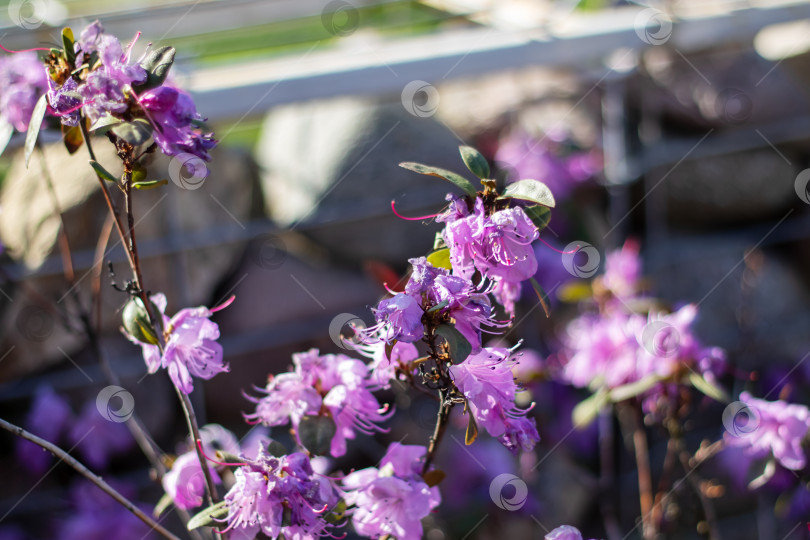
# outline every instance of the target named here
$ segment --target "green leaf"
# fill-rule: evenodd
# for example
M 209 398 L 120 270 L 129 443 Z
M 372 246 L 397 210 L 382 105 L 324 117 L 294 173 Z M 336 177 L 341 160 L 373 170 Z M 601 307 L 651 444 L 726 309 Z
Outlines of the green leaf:
M 436 232 L 434 239 L 434 243 L 433 248 L 434 251 L 442 249 L 447 247 L 446 243 L 443 236 L 441 232 Z
M 289 454 L 289 452 L 285 446 L 280 442 L 275 440 L 271 440 L 267 445 L 267 452 L 271 455 L 275 457 L 280 457 Z
M 112 128 L 111 131 L 117 136 L 134 146 L 138 146 L 148 141 L 151 136 L 153 129 L 150 123 L 144 119 L 138 118 L 130 122 L 122 123 Z
M 398 165 L 406 169 L 425 175 L 433 176 L 447 180 L 463 190 L 468 196 L 475 197 L 477 193 L 475 186 L 467 179 L 455 173 L 439 168 L 413 162 L 403 162 Z
M 65 146 L 69 154 L 74 154 L 82 145 L 84 141 L 83 135 L 79 126 L 71 126 L 61 125 L 62 138 Z
M 147 190 L 156 188 L 168 184 L 168 180 L 163 179 L 161 180 L 155 180 L 149 181 L 135 182 L 131 185 L 135 188 L 141 190 Z
M 469 446 L 474 443 L 477 438 L 478 434 L 478 428 L 472 413 L 470 413 L 468 423 L 467 429 L 465 435 L 465 445 Z
M 530 282 L 538 298 L 546 316 L 548 319 L 550 316 L 550 308 L 549 304 L 548 295 L 537 281 L 534 277 L 530 278 Z
M 220 501 L 220 502 L 203 510 L 192 517 L 187 524 L 187 528 L 189 531 L 204 526 L 209 526 L 214 527 L 221 524 L 218 520 L 222 520 L 226 518 L 228 514 L 228 510 L 226 501 Z
M 436 327 L 435 333 L 441 337 L 447 342 L 453 362 L 456 364 L 463 362 L 472 351 L 472 346 L 469 342 L 454 326 L 447 324 L 443 324 Z
M 89 131 L 94 132 L 105 133 L 115 126 L 124 122 L 108 113 L 106 114 L 97 119 L 94 123 L 90 126 Z
M 99 163 L 93 160 L 89 160 L 89 163 L 99 177 L 110 182 L 117 183 L 118 179 L 109 172 Z
M 38 135 L 48 106 L 46 95 L 42 95 L 37 102 L 34 108 L 31 116 L 24 146 L 24 156 L 26 168 L 29 166 L 30 159 L 37 141 Z
M 427 262 L 437 268 L 443 268 L 448 270 L 452 270 L 452 266 L 450 260 L 450 252 L 448 248 L 444 248 L 428 254 L 426 258 Z
M 8 122 L 4 119 L 0 118 L 0 156 L 7 146 L 12 136 L 14 131 L 14 127 Z
M 173 504 L 173 499 L 168 494 L 164 493 L 164 495 L 160 499 L 153 510 L 153 517 L 157 518 L 171 505 Z
M 74 41 L 74 35 L 71 28 L 66 27 L 62 29 L 61 34 L 65 57 L 69 65 L 73 65 L 75 61 Z
M 432 313 L 440 310 L 447 306 L 449 304 L 449 300 L 445 300 L 427 310 L 427 313 Z
M 460 146 L 459 149 L 463 160 L 468 169 L 480 179 L 490 179 L 490 169 L 487 161 L 482 154 L 475 149 L 469 146 Z
M 131 182 L 135 183 L 139 183 L 144 182 L 147 175 L 147 170 L 143 165 L 139 163 L 135 163 L 132 168 Z
M 583 428 L 590 424 L 596 417 L 605 405 L 609 403 L 610 399 L 609 392 L 601 388 L 597 392 L 576 405 L 572 412 L 572 419 L 575 428 Z
M 174 47 L 164 46 L 151 51 L 144 60 L 139 64 L 147 71 L 147 77 L 144 83 L 139 85 L 135 85 L 135 89 L 139 92 L 147 90 L 161 86 L 167 77 L 170 69 L 174 61 L 176 51 Z
M 649 390 L 659 383 L 663 378 L 657 375 L 651 375 L 634 382 L 633 382 L 613 388 L 610 392 L 610 398 L 612 402 L 617 403 L 637 396 Z
M 317 416 L 307 415 L 302 418 L 298 426 L 298 435 L 301 442 L 304 447 L 313 454 L 318 455 L 325 455 L 329 452 L 331 443 L 336 431 L 336 425 L 333 419 L 328 416 Z
M 548 207 L 540 205 L 534 205 L 536 206 L 527 207 L 523 209 L 525 213 L 537 228 L 539 232 L 541 231 L 547 226 L 551 219 L 551 211 Z
M 556 205 L 553 195 L 548 187 L 544 184 L 536 180 L 529 179 L 525 179 L 511 184 L 506 187 L 499 199 L 512 198 L 528 201 L 548 207 L 552 208 Z
M 691 371 L 688 376 L 688 380 L 694 387 L 707 396 L 717 401 L 725 403 L 729 402 L 730 398 L 724 389 L 707 380 L 701 375 Z

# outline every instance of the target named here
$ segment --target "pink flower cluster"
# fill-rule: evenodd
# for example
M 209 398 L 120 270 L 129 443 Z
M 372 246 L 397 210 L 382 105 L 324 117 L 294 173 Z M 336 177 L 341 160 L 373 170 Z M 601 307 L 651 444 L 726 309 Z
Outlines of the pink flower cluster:
M 330 455 L 337 457 L 346 454 L 346 439 L 354 439 L 356 430 L 368 435 L 380 429 L 377 424 L 388 419 L 394 411 L 386 412 L 388 407 L 382 407 L 372 392 L 379 386 L 371 379 L 368 364 L 341 354 L 320 355 L 316 348 L 306 352 L 293 355 L 293 371 L 273 376 L 262 391 L 267 395 L 260 398 L 249 398 L 257 404 L 254 413 L 245 416 L 248 421 L 261 423 L 268 426 L 276 426 L 290 423 L 296 431 L 304 415 L 329 415 L 336 425 L 336 432 L 331 442 Z

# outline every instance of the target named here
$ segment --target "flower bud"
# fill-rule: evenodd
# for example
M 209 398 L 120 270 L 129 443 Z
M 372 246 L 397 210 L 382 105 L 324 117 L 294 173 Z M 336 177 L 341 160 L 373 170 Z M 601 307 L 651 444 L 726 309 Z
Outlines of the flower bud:
M 124 328 L 129 334 L 140 342 L 155 345 L 159 343 L 158 338 L 151 324 L 149 315 L 142 301 L 139 297 L 133 297 L 128 301 L 123 310 L 122 319 Z M 155 304 L 150 301 L 152 313 L 158 315 L 160 311 Z

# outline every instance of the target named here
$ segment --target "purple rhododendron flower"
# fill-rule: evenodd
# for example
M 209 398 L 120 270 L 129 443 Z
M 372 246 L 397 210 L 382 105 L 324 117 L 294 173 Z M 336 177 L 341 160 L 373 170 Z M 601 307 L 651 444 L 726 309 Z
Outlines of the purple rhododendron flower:
M 583 540 L 581 532 L 575 527 L 567 525 L 563 525 L 546 534 L 544 538 L 546 540 Z
M 725 369 L 725 357 L 721 348 L 703 348 L 691 329 L 697 314 L 696 306 L 689 304 L 670 314 L 651 313 L 648 317 L 637 314 L 618 312 L 607 315 L 586 314 L 571 322 L 563 339 L 565 348 L 561 356 L 563 361 L 562 378 L 575 386 L 584 387 L 604 386 L 611 388 L 638 381 L 648 376 L 657 376 L 663 379 L 675 373 L 684 363 L 710 380 Z
M 283 425 L 290 421 L 295 431 L 304 415 L 319 415 L 325 409 L 336 424 L 336 432 L 331 442 L 330 454 L 336 458 L 346 453 L 346 440 L 355 438 L 355 430 L 366 434 L 383 430 L 376 424 L 388 419 L 393 412 L 386 414 L 387 406 L 382 407 L 372 393 L 378 386 L 369 376 L 369 367 L 361 361 L 341 354 L 320 355 L 316 348 L 306 352 L 293 355 L 294 371 L 274 376 L 263 391 L 266 395 L 259 399 L 247 397 L 257 404 L 255 412 L 244 416 L 248 421 L 261 423 L 268 426 Z
M 189 510 L 201 506 L 206 489 L 205 482 L 205 477 L 196 452 L 192 450 L 179 456 L 174 462 L 171 469 L 162 477 L 162 484 L 165 491 L 171 498 L 176 507 L 185 510 Z M 222 482 L 213 467 L 209 464 L 209 469 L 213 482 L 217 484 Z
M 131 92 L 131 85 L 145 82 L 147 75 L 145 69 L 136 63 L 130 63 L 130 55 L 133 42 L 125 53 L 117 38 L 103 33 L 97 39 L 98 52 L 102 65 L 90 73 L 84 83 L 79 86 L 78 91 L 83 99 L 85 115 L 94 123 L 107 114 L 119 115 L 127 111 L 130 106 L 125 92 Z
M 218 325 L 210 320 L 212 314 L 230 305 L 235 297 L 232 297 L 222 305 L 209 309 L 203 306 L 183 309 L 169 319 L 164 313 L 167 303 L 166 296 L 160 293 L 152 296 L 151 300 L 160 310 L 163 321 L 165 348 L 161 357 L 159 346 L 141 342 L 124 332 L 131 341 L 141 346 L 149 373 L 154 373 L 160 368 L 166 368 L 173 383 L 184 393 L 188 394 L 193 391 L 192 375 L 207 380 L 220 373 L 229 371 L 228 365 L 223 364 L 223 347 L 215 341 L 220 337 Z
M 484 348 L 477 354 L 472 354 L 461 363 L 450 367 L 450 372 L 458 389 L 464 394 L 471 413 L 480 427 L 484 427 L 491 436 L 496 437 L 508 448 L 514 452 L 531 450 L 539 439 L 534 420 L 525 417 L 526 412 L 515 408 L 515 397 L 518 387 L 514 380 L 512 369 L 516 362 L 509 349 L 501 348 Z
M 385 342 L 381 341 L 369 344 L 345 342 L 360 354 L 372 360 L 369 366 L 371 381 L 383 388 L 389 388 L 391 380 L 395 379 L 397 370 L 406 371 L 408 364 L 419 357 L 418 351 L 414 345 L 410 343 L 399 341 L 391 348 L 390 359 L 387 355 Z
M 212 133 L 204 134 L 195 128 L 195 124 L 204 120 L 198 113 L 191 97 L 186 93 L 170 86 L 162 86 L 148 90 L 139 96 L 139 102 L 156 129 L 152 135 L 155 141 L 164 153 L 170 156 L 182 153 L 189 153 L 207 161 L 210 159 L 209 151 L 219 142 L 212 138 Z
M 429 487 L 421 477 L 422 461 L 426 451 L 425 447 L 404 445 L 393 442 L 380 463 L 380 468 L 366 468 L 347 475 L 342 481 L 345 502 L 355 508 L 350 510 L 355 531 L 362 536 L 377 538 L 390 535 L 400 540 L 421 539 L 423 531 L 421 520 L 442 501 L 437 487 Z
M 234 471 L 235 483 L 226 495 L 225 500 L 228 509 L 227 526 L 224 532 L 230 532 L 228 538 L 250 540 L 261 532 L 275 539 L 281 535 L 287 538 L 308 538 L 321 536 L 329 526 L 324 517 L 326 510 L 338 502 L 337 493 L 329 478 L 315 475 L 308 457 L 302 453 L 294 453 L 278 458 L 261 453 L 255 460 L 250 460 Z
M 80 114 L 81 96 L 78 92 L 78 83 L 72 78 L 68 78 L 62 86 L 58 86 L 49 76 L 47 82 L 48 86 L 47 99 L 51 108 L 60 118 L 61 124 L 74 127 L 79 125 Z
M 81 413 L 69 431 L 68 437 L 72 445 L 76 447 L 86 462 L 95 469 L 105 469 L 113 456 L 125 453 L 133 446 L 134 440 L 123 423 L 113 422 L 102 416 L 97 409 L 95 401 L 89 401 L 84 406 Z
M 451 275 L 446 269 L 434 267 L 427 262 L 425 257 L 409 260 L 413 267 L 413 271 L 403 293 L 398 293 L 392 298 L 381 301 L 375 313 L 379 324 L 357 332 L 361 342 L 367 345 L 372 345 L 381 341 L 390 343 L 394 340 L 414 342 L 422 338 L 424 334 L 422 318 L 425 309 L 436 309 L 441 314 L 447 314 L 454 322 L 456 328 L 472 346 L 474 352 L 480 351 L 482 327 L 506 327 L 508 323 L 493 319 L 493 311 L 487 294 L 488 290 L 478 291 L 467 278 L 457 275 Z
M 453 273 L 470 280 L 476 271 L 496 282 L 503 281 L 494 291 L 496 298 L 511 314 L 516 299 L 520 294 L 519 285 L 521 281 L 531 278 L 537 271 L 537 262 L 531 243 L 539 237 L 539 232 L 521 207 L 512 207 L 487 215 L 481 198 L 476 199 L 472 212 L 466 214 L 464 205 L 451 198 L 449 209 L 436 219 L 447 224 L 442 234 L 449 249 Z
M 616 296 L 620 298 L 626 298 L 631 297 L 638 293 L 640 288 L 639 281 L 641 277 L 641 262 L 639 254 L 640 246 L 637 241 L 627 240 L 622 248 L 611 252 L 607 255 L 604 274 L 602 278 L 602 284 Z
M 21 132 L 27 131 L 31 115 L 38 99 L 48 89 L 47 82 L 48 78 L 44 66 L 35 53 L 31 52 L 22 52 L 13 55 L 0 58 L 0 117 Z
M 88 56 L 97 51 L 99 41 L 104 32 L 103 26 L 101 25 L 100 21 L 96 20 L 81 31 L 79 38 L 74 44 L 74 51 L 77 55 L 77 68 L 80 66 L 82 61 L 87 60 L 78 53 L 83 53 Z
M 24 423 L 26 429 L 36 435 L 57 445 L 60 438 L 69 428 L 73 415 L 69 404 L 49 386 L 42 386 L 37 389 L 33 402 Z M 18 461 L 31 473 L 37 475 L 44 473 L 52 459 L 52 455 L 33 443 L 18 437 L 15 442 L 15 454 Z
M 748 392 L 742 392 L 739 400 L 749 407 L 745 411 L 745 425 L 738 425 L 738 414 L 731 419 L 733 425 L 728 427 L 724 437 L 727 445 L 746 448 L 748 453 L 759 456 L 771 453 L 778 462 L 787 469 L 800 470 L 806 466 L 806 457 L 802 443 L 810 428 L 810 409 L 804 405 L 788 403 L 780 400 L 772 402 L 752 397 Z
M 396 341 L 412 342 L 420 340 L 424 334 L 424 330 L 421 319 L 424 312 L 417 301 L 411 295 L 400 293 L 389 299 L 382 300 L 374 311 L 375 317 L 378 323 L 380 332 L 379 336 L 387 343 Z

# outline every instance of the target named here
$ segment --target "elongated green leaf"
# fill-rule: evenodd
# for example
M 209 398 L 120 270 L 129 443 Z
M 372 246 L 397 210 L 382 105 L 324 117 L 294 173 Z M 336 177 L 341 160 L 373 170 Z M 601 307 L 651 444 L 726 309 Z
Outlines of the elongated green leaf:
M 433 176 L 444 179 L 452 183 L 464 191 L 468 195 L 472 197 L 476 196 L 477 191 L 474 185 L 467 179 L 457 174 L 450 171 L 413 162 L 401 162 L 399 166 L 412 171 L 425 175 Z
M 689 381 L 694 387 L 707 396 L 717 401 L 726 403 L 730 400 L 728 395 L 724 390 L 713 383 L 707 380 L 701 375 L 694 372 L 690 372 L 688 378 Z
M 579 429 L 587 426 L 593 421 L 605 405 L 609 403 L 610 399 L 609 392 L 605 390 L 601 389 L 597 392 L 576 405 L 572 412 L 572 418 L 574 426 Z
M 89 130 L 93 132 L 104 133 L 113 127 L 119 124 L 123 123 L 123 121 L 109 114 L 105 114 L 99 118 L 90 126 Z
M 427 313 L 432 313 L 440 310 L 447 306 L 449 304 L 449 300 L 445 300 L 427 310 Z
M 325 455 L 329 452 L 331 443 L 336 431 L 336 425 L 333 419 L 327 416 L 320 416 L 309 415 L 302 417 L 298 427 L 298 436 L 303 446 L 313 454 L 318 455 Z
M 637 396 L 649 390 L 663 379 L 657 375 L 650 375 L 637 381 L 613 388 L 610 392 L 610 400 L 617 403 Z
M 102 165 L 97 162 L 93 160 L 89 160 L 89 163 L 99 177 L 110 182 L 117 183 L 118 179 L 105 169 Z
M 174 61 L 176 52 L 174 48 L 169 46 L 164 46 L 151 51 L 141 63 L 141 66 L 147 71 L 147 77 L 145 82 L 135 87 L 138 92 L 148 90 L 162 85 L 165 80 Z
M 533 276 L 530 280 L 532 286 L 540 302 L 545 314 L 547 318 L 550 317 L 550 308 L 549 304 L 548 295 L 536 280 Z
M 26 168 L 29 166 L 30 159 L 37 141 L 38 136 L 47 108 L 47 102 L 46 95 L 42 95 L 37 102 L 32 112 L 24 146 L 24 157 Z
M 437 327 L 435 332 L 446 341 L 449 347 L 453 363 L 457 364 L 463 362 L 469 355 L 472 351 L 472 346 L 469 342 L 454 326 L 447 324 L 442 324 Z
M 74 65 L 75 60 L 74 41 L 74 35 L 71 28 L 67 27 L 62 29 L 61 35 L 64 49 L 65 58 L 70 66 Z
M 111 130 L 114 134 L 134 146 L 138 146 L 148 141 L 151 136 L 153 129 L 150 123 L 144 119 L 138 118 L 130 122 L 122 123 L 114 126 Z
M 478 434 L 478 428 L 474 416 L 470 412 L 469 416 L 467 429 L 465 435 L 465 445 L 469 446 L 474 443 L 477 438 Z
M 448 270 L 452 270 L 452 267 L 450 259 L 450 252 L 448 248 L 444 248 L 430 253 L 426 258 L 427 262 L 437 268 L 443 268 Z
M 164 179 L 160 180 L 156 180 L 137 182 L 133 182 L 132 186 L 140 190 L 147 190 L 156 188 L 168 184 L 168 180 Z
M 153 510 L 153 517 L 157 518 L 173 503 L 173 499 L 168 494 L 164 493 L 164 494 L 160 499 Z
M 528 179 L 524 179 L 509 185 L 503 192 L 500 199 L 507 198 L 513 198 L 533 202 L 551 208 L 555 207 L 555 201 L 553 195 L 548 187 L 544 184 L 536 180 Z
M 486 160 L 482 154 L 475 149 L 469 146 L 460 146 L 459 149 L 463 160 L 468 169 L 479 178 L 483 180 L 490 178 L 490 168 Z
M 527 216 L 539 230 L 537 231 L 542 231 L 547 226 L 551 219 L 551 211 L 548 207 L 540 205 L 537 205 L 529 207 L 523 209 Z
M 226 501 L 222 501 L 203 510 L 192 517 L 187 524 L 187 529 L 192 530 L 204 526 L 217 526 L 221 524 L 218 520 L 222 520 L 226 518 L 228 514 L 228 509 L 226 505 Z
M 7 146 L 13 134 L 14 130 L 13 126 L 8 122 L 4 119 L 0 118 L 0 156 Z

